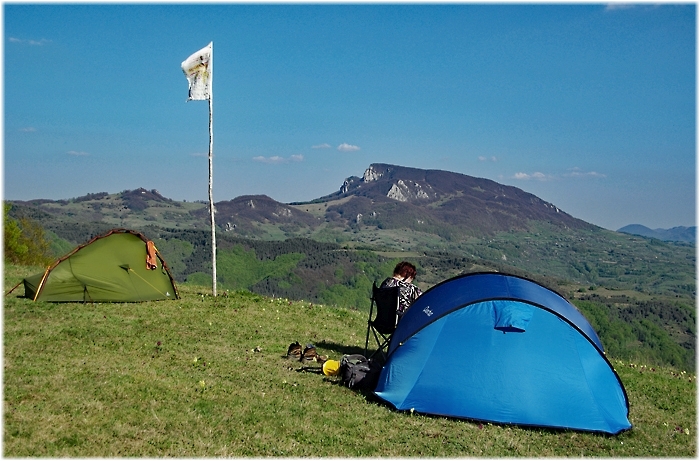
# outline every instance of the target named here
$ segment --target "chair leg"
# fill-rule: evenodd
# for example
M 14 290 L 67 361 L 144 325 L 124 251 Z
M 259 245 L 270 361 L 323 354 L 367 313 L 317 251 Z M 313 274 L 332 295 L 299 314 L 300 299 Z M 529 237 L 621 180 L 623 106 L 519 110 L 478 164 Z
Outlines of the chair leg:
M 369 339 L 369 335 L 371 327 L 370 323 L 368 322 L 367 328 L 366 341 L 364 354 L 365 358 L 367 356 Z
M 379 345 L 380 343 L 378 338 L 377 333 L 374 329 L 372 329 L 372 333 L 377 344 Z M 368 348 L 366 345 L 365 355 L 368 359 L 372 357 L 376 354 L 377 351 L 376 350 L 369 356 L 367 355 L 368 349 Z
M 381 353 L 384 362 L 386 362 L 387 356 L 385 350 L 388 346 L 390 340 L 390 336 L 388 337 L 383 334 L 379 333 L 374 329 L 372 329 L 373 335 L 378 347 L 368 358 L 365 352 L 365 355 L 368 359 L 374 357 L 377 353 Z
M 371 326 L 371 322 L 373 311 L 374 303 L 374 299 L 372 296 L 371 301 L 371 305 L 368 319 L 367 326 L 366 340 L 364 356 L 366 357 L 368 352 L 369 335 Z

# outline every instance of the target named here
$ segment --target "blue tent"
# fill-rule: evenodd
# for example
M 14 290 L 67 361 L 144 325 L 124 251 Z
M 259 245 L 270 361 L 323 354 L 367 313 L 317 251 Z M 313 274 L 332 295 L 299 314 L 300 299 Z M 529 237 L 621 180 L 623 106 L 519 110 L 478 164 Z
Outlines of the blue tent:
M 568 301 L 556 293 L 530 280 L 500 273 L 474 273 L 460 276 L 444 281 L 424 293 L 403 316 L 390 342 L 387 361 L 381 373 L 375 394 L 399 410 L 413 410 L 424 413 L 499 423 L 593 431 L 615 434 L 630 428 L 628 399 L 622 383 L 606 357 L 600 339 L 584 316 Z

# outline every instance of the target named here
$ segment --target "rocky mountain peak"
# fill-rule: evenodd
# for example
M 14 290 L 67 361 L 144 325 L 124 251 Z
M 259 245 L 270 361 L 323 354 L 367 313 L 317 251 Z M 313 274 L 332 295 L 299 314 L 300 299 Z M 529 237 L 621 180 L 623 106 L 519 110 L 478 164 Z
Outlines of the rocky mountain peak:
M 394 183 L 392 185 L 386 196 L 391 199 L 403 202 L 418 200 L 428 200 L 436 198 L 437 194 L 433 189 L 431 185 L 426 183 L 422 185 L 419 182 L 399 179 Z
M 365 182 L 369 182 L 378 180 L 382 177 L 384 173 L 376 168 L 375 165 L 370 165 L 365 171 L 362 179 L 364 183 Z
M 329 203 L 324 216 L 326 220 L 359 224 L 359 215 L 363 224 L 382 228 L 423 226 L 427 222 L 442 222 L 468 229 L 476 235 L 482 235 L 502 230 L 527 229 L 530 222 L 544 221 L 568 228 L 586 227 L 587 223 L 574 218 L 535 196 L 515 187 L 503 185 L 490 180 L 442 170 L 430 170 L 379 163 L 373 163 L 365 170 L 362 177 L 352 176 L 346 179 L 338 192 L 317 201 Z M 345 200 L 341 203 L 330 203 L 340 198 Z

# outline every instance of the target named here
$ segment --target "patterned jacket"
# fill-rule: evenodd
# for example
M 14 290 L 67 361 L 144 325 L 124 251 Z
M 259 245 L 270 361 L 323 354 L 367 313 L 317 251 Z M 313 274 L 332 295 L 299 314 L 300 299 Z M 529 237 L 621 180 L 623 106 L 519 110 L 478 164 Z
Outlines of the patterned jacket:
M 422 293 L 422 292 L 419 288 L 412 284 L 402 280 L 398 280 L 393 277 L 389 277 L 382 282 L 380 288 L 399 287 L 399 301 L 398 314 L 400 318 L 410 306 Z

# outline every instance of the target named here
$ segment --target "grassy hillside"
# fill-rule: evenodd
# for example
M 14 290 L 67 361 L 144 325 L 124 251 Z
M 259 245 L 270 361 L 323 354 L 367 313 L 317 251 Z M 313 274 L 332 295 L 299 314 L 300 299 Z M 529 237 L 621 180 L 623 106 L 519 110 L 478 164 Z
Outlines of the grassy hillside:
M 352 391 L 308 368 L 282 358 L 290 342 L 314 343 L 322 354 L 338 359 L 344 354 L 363 352 L 367 318 L 365 312 L 270 297 L 239 291 L 213 299 L 205 286 L 180 285 L 183 300 L 134 304 L 61 304 L 35 303 L 12 294 L 4 299 L 4 457 L 224 457 L 410 457 L 517 457 L 697 457 L 696 377 L 680 369 L 645 365 L 609 357 L 627 389 L 633 429 L 618 436 L 504 426 L 397 412 L 366 394 Z M 40 269 L 5 266 L 5 289 Z

